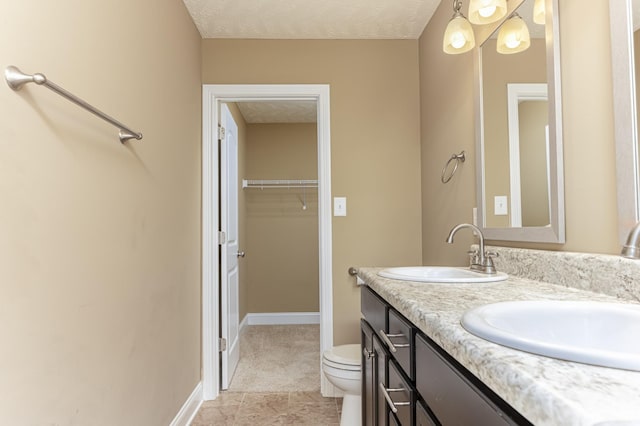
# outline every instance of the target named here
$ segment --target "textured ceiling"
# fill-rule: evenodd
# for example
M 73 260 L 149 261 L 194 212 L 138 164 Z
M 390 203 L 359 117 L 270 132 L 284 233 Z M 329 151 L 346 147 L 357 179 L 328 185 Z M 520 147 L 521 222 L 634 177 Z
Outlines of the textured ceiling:
M 299 39 L 418 39 L 441 0 L 183 0 L 203 38 Z
M 255 102 L 238 102 L 237 105 L 247 123 L 315 123 L 317 119 L 316 101 L 257 101 Z

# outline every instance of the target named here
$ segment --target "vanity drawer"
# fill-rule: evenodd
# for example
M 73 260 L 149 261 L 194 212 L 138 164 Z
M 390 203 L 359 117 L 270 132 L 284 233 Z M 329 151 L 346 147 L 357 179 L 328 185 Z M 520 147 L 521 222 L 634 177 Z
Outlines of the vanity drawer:
M 392 309 L 388 310 L 388 333 L 385 333 L 381 330 L 376 330 L 386 344 L 389 350 L 402 369 L 409 377 L 413 381 L 415 381 L 415 371 L 412 359 L 414 355 L 414 330 L 411 324 L 402 317 L 399 313 Z
M 365 286 L 361 287 L 361 288 L 361 312 L 366 320 L 378 334 L 381 330 L 386 330 L 387 304 L 376 294 L 372 290 Z
M 388 379 L 386 388 L 382 382 L 380 382 L 381 393 L 385 394 L 385 402 L 391 411 L 390 416 L 391 419 L 393 413 L 397 419 L 398 424 L 406 426 L 410 426 L 413 424 L 414 402 L 415 400 L 414 391 L 410 384 L 405 380 L 398 366 L 395 361 L 389 359 L 388 366 Z
M 420 335 L 416 335 L 416 358 L 417 362 L 416 375 L 416 387 L 418 392 L 426 402 L 441 424 L 446 425 L 505 425 L 514 424 L 508 419 L 504 417 L 502 412 L 490 401 L 476 391 L 474 385 L 466 378 L 452 368 L 448 362 Z

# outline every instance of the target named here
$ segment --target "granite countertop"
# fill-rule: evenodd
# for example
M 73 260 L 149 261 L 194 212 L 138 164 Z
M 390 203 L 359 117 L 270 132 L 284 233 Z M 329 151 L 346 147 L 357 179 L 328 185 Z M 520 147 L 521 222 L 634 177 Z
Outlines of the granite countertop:
M 447 284 L 401 281 L 380 277 L 376 273 L 383 268 L 360 268 L 358 275 L 364 282 L 503 399 L 535 425 L 640 425 L 640 372 L 636 372 L 563 361 L 527 353 L 488 342 L 469 333 L 460 324 L 461 315 L 469 309 L 490 303 L 513 300 L 583 300 L 628 302 L 611 296 L 512 276 L 507 281 L 478 284 Z

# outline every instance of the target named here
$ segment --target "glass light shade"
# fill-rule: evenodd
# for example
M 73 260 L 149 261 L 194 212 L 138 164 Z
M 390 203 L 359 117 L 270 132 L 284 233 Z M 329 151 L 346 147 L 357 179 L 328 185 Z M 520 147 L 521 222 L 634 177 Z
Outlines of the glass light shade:
M 535 0 L 533 12 L 533 19 L 534 23 L 542 25 L 546 24 L 545 23 L 545 0 Z
M 506 0 L 471 0 L 469 6 L 469 11 L 468 13 L 470 22 L 477 25 L 482 25 L 496 22 L 505 16 L 507 12 L 507 7 Z
M 519 15 L 515 15 L 503 23 L 498 34 L 497 45 L 497 51 L 502 54 L 508 54 L 517 53 L 526 50 L 530 45 L 530 37 L 528 27 Z
M 464 53 L 472 49 L 475 45 L 475 40 L 473 30 L 470 23 L 461 15 L 457 15 L 451 19 L 446 28 L 443 41 L 443 49 L 445 53 L 454 54 Z

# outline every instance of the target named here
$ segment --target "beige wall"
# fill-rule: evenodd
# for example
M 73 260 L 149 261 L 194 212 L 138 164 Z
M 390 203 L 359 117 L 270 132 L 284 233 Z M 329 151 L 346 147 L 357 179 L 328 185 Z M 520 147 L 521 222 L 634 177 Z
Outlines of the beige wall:
M 332 195 L 347 197 L 348 216 L 333 218 L 333 280 L 334 344 L 359 341 L 359 292 L 352 277 L 347 274 L 348 266 L 417 264 L 421 261 L 421 222 L 418 61 L 416 40 L 361 41 L 283 40 L 203 40 L 202 59 L 202 77 L 204 83 L 278 83 L 331 84 L 331 104 Z
M 549 184 L 547 160 L 546 127 L 548 123 L 548 101 L 529 100 L 520 102 L 518 106 L 520 159 L 521 193 L 521 202 L 522 222 L 523 226 L 546 226 L 550 224 L 549 189 Z
M 3 3 L 0 48 L 3 68 L 13 63 L 29 73 L 42 72 L 54 81 L 144 134 L 144 140 L 120 144 L 117 130 L 45 88 L 30 84 L 15 94 L 3 82 L 0 86 L 0 191 L 3 206 L 0 210 L 0 377 L 0 424 L 18 425 L 168 425 L 200 380 L 200 38 L 181 0 L 85 2 L 62 0 L 55 2 L 7 2 Z
M 422 218 L 423 264 L 463 264 L 469 260 L 466 251 L 472 240 L 470 233 L 461 232 L 457 236 L 453 245 L 446 244 L 445 240 L 450 229 L 459 223 L 472 221 L 472 209 L 475 205 L 475 170 L 473 78 L 473 53 L 458 55 L 445 55 L 442 50 L 442 35 L 451 16 L 451 3 L 442 2 L 424 31 L 419 41 L 420 64 L 422 191 Z M 466 161 L 458 169 L 454 177 L 446 184 L 441 184 L 441 170 L 453 153 L 459 153 L 463 149 L 466 153 Z
M 254 313 L 273 312 L 319 312 L 318 230 L 317 189 L 244 189 L 247 203 L 246 249 L 247 253 L 245 260 L 246 269 L 248 312 Z M 248 125 L 247 166 L 245 179 L 317 179 L 317 131 L 315 123 L 252 124 Z M 307 210 L 302 209 L 302 201 L 306 198 Z
M 548 245 L 521 243 L 509 243 L 515 246 L 586 252 L 619 253 L 615 182 L 615 157 L 613 141 L 612 104 L 608 11 L 608 2 L 596 2 L 589 8 L 584 8 L 577 2 L 561 2 L 559 13 L 560 19 L 565 173 L 566 245 Z M 471 220 L 471 210 L 475 205 L 474 107 L 473 102 L 473 54 L 446 56 L 441 49 L 441 36 L 451 15 L 450 4 L 442 2 L 420 39 L 421 120 L 423 193 L 423 260 L 425 264 L 448 263 L 466 263 L 465 244 L 473 241 L 469 235 L 466 241 L 449 246 L 443 240 L 448 230 L 457 223 Z M 440 169 L 451 153 L 462 149 L 468 150 L 468 161 L 449 184 L 443 186 L 439 180 Z

